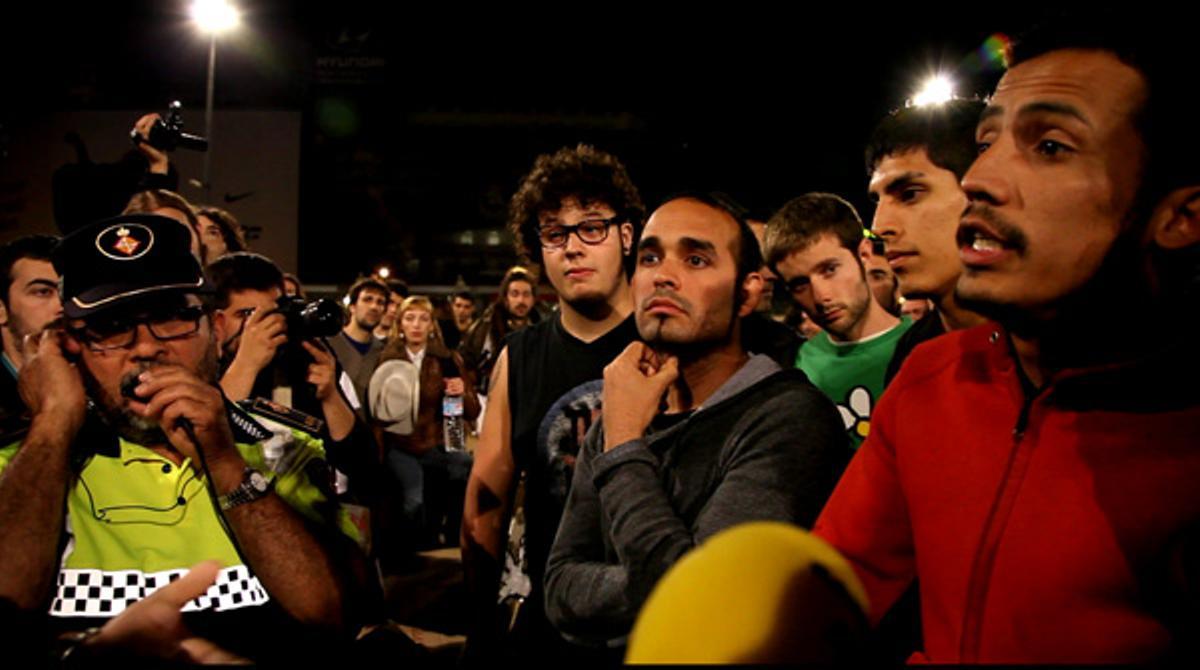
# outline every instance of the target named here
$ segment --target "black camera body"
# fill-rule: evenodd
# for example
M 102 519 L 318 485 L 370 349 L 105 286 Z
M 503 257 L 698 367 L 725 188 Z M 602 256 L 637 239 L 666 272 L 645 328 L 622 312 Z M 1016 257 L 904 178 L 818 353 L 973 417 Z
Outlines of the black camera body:
M 284 295 L 278 298 L 276 312 L 282 314 L 285 318 L 289 342 L 298 342 L 306 340 L 333 336 L 340 332 L 344 324 L 344 313 L 341 306 L 336 301 L 324 298 L 308 302 L 297 296 Z
M 172 152 L 177 148 L 181 148 L 196 151 L 208 151 L 208 140 L 203 137 L 183 132 L 183 123 L 181 113 L 181 102 L 173 101 L 169 106 L 166 117 L 158 119 L 150 129 L 147 139 L 143 139 L 135 130 L 131 132 L 131 139 L 135 145 L 145 141 L 153 147 L 162 151 Z
M 274 360 L 260 372 L 253 392 L 264 397 L 274 397 L 274 391 L 281 387 L 288 387 L 291 391 L 290 399 L 278 401 L 317 417 L 322 415 L 321 402 L 315 395 L 315 387 L 308 380 L 308 372 L 315 359 L 314 355 L 304 349 L 304 343 L 338 335 L 344 324 L 344 311 L 338 302 L 328 299 L 319 299 L 309 302 L 300 297 L 283 295 L 278 298 L 272 314 L 282 314 L 285 320 L 288 340 L 286 344 L 277 348 Z M 324 344 L 317 343 L 317 347 L 328 349 Z M 266 388 L 260 388 L 259 383 L 267 384 Z

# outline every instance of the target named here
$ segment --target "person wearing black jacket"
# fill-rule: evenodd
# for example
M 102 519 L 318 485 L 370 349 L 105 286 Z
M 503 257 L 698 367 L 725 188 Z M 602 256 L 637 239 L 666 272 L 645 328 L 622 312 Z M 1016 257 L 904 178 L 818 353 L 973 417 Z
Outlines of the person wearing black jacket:
M 357 397 L 346 390 L 353 387 L 334 356 L 320 340 L 289 342 L 285 317 L 277 311 L 276 301 L 283 293 L 281 271 L 270 259 L 250 251 L 225 255 L 208 266 L 207 273 L 215 288 L 214 328 L 218 338 L 222 363 L 221 386 L 229 400 L 277 405 L 272 410 L 288 415 L 279 405 L 297 411 L 294 421 L 307 422 L 316 418 L 331 464 L 352 483 L 351 497 L 367 507 L 376 508 L 379 449 L 369 425 L 356 412 Z M 338 491 L 346 494 L 346 482 L 339 478 Z

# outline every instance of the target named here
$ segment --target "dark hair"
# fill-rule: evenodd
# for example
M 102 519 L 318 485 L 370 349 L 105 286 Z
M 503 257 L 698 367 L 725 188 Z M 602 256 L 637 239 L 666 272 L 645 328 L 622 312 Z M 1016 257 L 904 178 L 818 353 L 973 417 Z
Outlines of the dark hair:
M 975 132 L 979 117 L 985 106 L 981 100 L 955 99 L 942 104 L 907 107 L 893 111 L 878 124 L 872 133 L 865 151 L 865 164 L 868 178 L 882 160 L 890 156 L 916 150 L 923 149 L 931 162 L 938 167 L 951 171 L 960 181 L 978 154 L 975 139 Z
M 286 282 L 289 281 L 293 282 L 297 288 L 297 295 L 302 298 L 307 297 L 302 283 L 297 276 L 291 273 L 284 273 L 283 277 L 285 284 L 284 289 L 286 293 Z
M 827 233 L 835 236 L 843 247 L 851 251 L 854 257 L 858 260 L 858 247 L 864 235 L 863 225 L 860 217 L 852 205 L 844 199 L 834 194 L 817 192 L 803 195 L 789 201 L 771 217 L 764 235 L 764 245 L 767 265 L 778 274 L 775 268 L 777 263 L 796 251 L 801 251 L 817 241 L 819 237 Z
M 469 291 L 465 289 L 458 289 L 453 292 L 450 297 L 451 302 L 455 299 L 459 299 L 459 298 L 471 301 L 474 305 L 475 300 L 473 295 Z
M 228 252 L 241 252 L 249 250 L 245 239 L 243 229 L 239 222 L 229 211 L 213 206 L 204 205 L 196 208 L 196 216 L 203 216 L 211 220 L 219 229 Z
M 492 314 L 493 326 L 497 328 L 496 332 L 505 333 L 507 319 L 510 315 L 508 314 L 506 297 L 511 284 L 519 281 L 528 283 L 532 289 L 536 292 L 536 282 L 532 274 L 528 269 L 521 266 L 514 266 L 506 272 L 499 286 L 498 292 Z
M 20 259 L 30 259 L 46 261 L 50 261 L 52 254 L 59 241 L 58 237 L 36 234 L 21 237 L 13 240 L 0 247 L 0 300 L 7 309 L 9 305 L 9 292 L 11 288 L 13 267 Z
M 736 271 L 735 285 L 739 291 L 743 281 L 748 274 L 760 271 L 763 264 L 763 257 L 756 237 L 745 217 L 746 210 L 726 194 L 717 192 L 689 192 L 674 194 L 663 200 L 656 210 L 675 200 L 691 200 L 699 202 L 726 214 L 733 219 L 738 229 L 738 244 L 734 252 L 736 259 Z
M 1147 97 L 1133 120 L 1144 145 L 1139 193 L 1139 205 L 1148 209 L 1174 189 L 1200 183 L 1200 136 L 1195 131 L 1195 104 L 1193 87 L 1195 66 L 1180 48 L 1194 41 L 1193 22 L 1165 20 L 1155 13 L 1089 9 L 1085 12 L 1058 15 L 1031 29 L 1016 40 L 1012 52 L 1012 67 L 1053 51 L 1072 49 L 1105 51 L 1139 72 L 1144 79 Z
M 374 277 L 361 277 L 351 285 L 348 291 L 348 296 L 350 300 L 350 305 L 356 305 L 360 294 L 363 290 L 375 290 L 384 296 L 385 300 L 390 299 L 390 289 L 385 283 Z
M 246 290 L 267 291 L 277 287 L 282 293 L 284 275 L 278 266 L 268 258 L 262 255 L 250 252 L 235 252 L 222 256 L 207 266 L 206 273 L 214 288 L 214 306 L 218 309 L 228 308 L 232 292 Z
M 408 284 L 404 280 L 397 278 L 390 278 L 382 282 L 387 286 L 389 301 L 390 303 L 390 294 L 394 293 L 401 296 L 401 299 L 408 298 L 410 293 Z
M 553 154 L 545 154 L 538 156 L 531 171 L 523 178 L 510 203 L 508 227 L 514 238 L 517 252 L 525 262 L 542 263 L 542 249 L 538 233 L 538 217 L 539 213 L 561 209 L 564 200 L 574 198 L 582 205 L 601 203 L 611 208 L 622 222 L 627 221 L 633 225 L 635 244 L 645 219 L 645 209 L 637 190 L 622 163 L 614 156 L 584 144 L 571 148 L 563 148 Z M 633 263 L 631 254 L 625 267 L 627 276 L 632 272 Z

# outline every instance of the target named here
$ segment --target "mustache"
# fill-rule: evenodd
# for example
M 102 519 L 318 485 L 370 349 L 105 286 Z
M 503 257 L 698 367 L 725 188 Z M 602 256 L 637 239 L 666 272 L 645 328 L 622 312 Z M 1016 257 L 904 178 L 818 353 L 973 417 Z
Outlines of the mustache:
M 961 218 L 975 218 L 986 222 L 992 230 L 1000 237 L 1000 241 L 1006 246 L 1020 253 L 1025 251 L 1028 245 L 1028 238 L 1022 230 L 1008 220 L 987 203 L 979 202 L 972 202 L 967 205 Z M 968 243 L 971 241 L 962 239 L 960 234 L 959 244 Z
M 649 296 L 643 299 L 639 307 L 643 311 L 648 310 L 650 302 L 656 299 L 663 298 L 669 299 L 680 307 L 686 312 L 690 313 L 692 310 L 692 306 L 690 302 L 671 290 L 663 288 L 658 288 Z

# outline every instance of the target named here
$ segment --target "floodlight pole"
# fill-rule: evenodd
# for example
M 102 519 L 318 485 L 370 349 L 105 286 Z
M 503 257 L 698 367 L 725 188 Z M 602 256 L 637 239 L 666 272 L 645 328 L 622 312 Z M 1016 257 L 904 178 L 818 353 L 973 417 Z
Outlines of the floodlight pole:
M 215 31 L 210 34 L 207 77 L 205 123 L 205 134 L 209 144 L 208 150 L 204 152 L 202 180 L 202 187 L 205 192 L 206 199 L 211 200 L 211 155 L 214 148 L 213 139 L 213 117 L 216 39 Z

